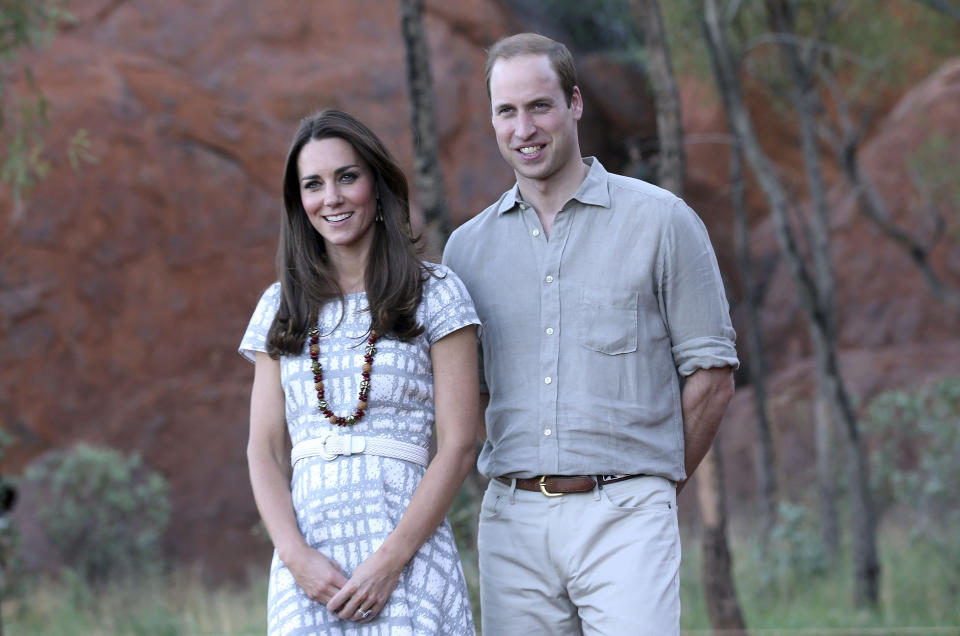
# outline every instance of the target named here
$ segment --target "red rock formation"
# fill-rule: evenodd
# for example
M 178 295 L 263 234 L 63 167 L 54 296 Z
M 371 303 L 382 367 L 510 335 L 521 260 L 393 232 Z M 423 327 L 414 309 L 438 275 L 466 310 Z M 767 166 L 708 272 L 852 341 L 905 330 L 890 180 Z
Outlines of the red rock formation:
M 25 56 L 52 106 L 46 142 L 53 171 L 33 193 L 21 219 L 13 219 L 8 192 L 0 191 L 0 426 L 17 436 L 2 469 L 16 474 L 38 453 L 84 440 L 136 451 L 170 480 L 175 513 L 166 544 L 174 558 L 200 561 L 224 574 L 242 573 L 250 562 L 265 563 L 266 544 L 251 533 L 258 520 L 250 492 L 245 456 L 251 366 L 234 353 L 259 294 L 271 282 L 279 209 L 279 181 L 287 146 L 300 117 L 319 107 L 339 107 L 353 112 L 381 135 L 410 174 L 412 161 L 402 44 L 397 3 L 274 0 L 219 3 L 79 0 L 70 4 L 77 20 L 42 51 Z M 458 224 L 484 207 L 513 182 L 488 128 L 489 108 L 483 81 L 484 46 L 519 27 L 510 13 L 494 0 L 427 3 L 442 154 L 452 218 Z M 652 111 L 640 73 L 600 59 L 589 59 L 583 83 L 588 106 L 586 150 L 604 157 L 623 155 L 622 138 L 654 135 Z M 88 129 L 96 162 L 74 173 L 62 152 L 75 130 Z
M 834 264 L 837 272 L 838 323 L 842 368 L 851 392 L 862 404 L 878 392 L 892 388 L 918 386 L 939 377 L 960 374 L 960 313 L 935 300 L 910 258 L 860 213 L 847 185 L 840 182 L 831 193 Z M 909 173 L 911 163 L 917 164 L 922 182 L 933 188 L 933 199 L 946 224 L 944 237 L 930 256 L 937 272 L 954 290 L 960 290 L 960 184 L 955 177 L 960 157 L 960 57 L 949 61 L 905 95 L 877 127 L 877 133 L 862 147 L 861 167 L 875 181 L 898 224 L 923 238 L 932 234 L 928 200 Z M 753 234 L 752 245 L 755 257 L 768 265 L 762 317 L 764 337 L 775 369 L 768 388 L 779 433 L 781 470 L 791 478 L 780 483 L 803 483 L 812 468 L 812 432 L 809 424 L 812 375 L 808 337 L 791 281 L 778 251 L 769 221 L 764 221 Z M 726 463 L 735 474 L 726 481 L 736 495 L 747 495 L 753 490 L 751 447 L 754 435 L 752 395 L 739 390 L 726 416 L 724 448 L 741 460 Z
M 279 209 L 278 184 L 287 145 L 299 118 L 316 107 L 335 106 L 355 113 L 381 135 L 410 173 L 411 145 L 398 10 L 394 3 L 348 2 L 282 0 L 218 3 L 79 0 L 70 4 L 78 22 L 61 33 L 47 49 L 26 57 L 51 103 L 51 125 L 46 138 L 54 171 L 35 191 L 21 219 L 13 220 L 8 193 L 0 193 L 0 424 L 18 437 L 1 470 L 15 473 L 41 452 L 83 439 L 139 452 L 171 481 L 175 513 L 167 544 L 173 558 L 201 562 L 223 574 L 242 573 L 250 563 L 265 564 L 267 546 L 250 532 L 257 522 L 246 471 L 247 406 L 252 367 L 233 353 L 259 294 L 271 281 Z M 906 258 L 873 233 L 847 204 L 839 209 L 836 244 L 845 363 L 862 396 L 912 377 L 917 369 L 936 374 L 955 368 L 957 319 L 933 304 Z M 483 81 L 483 47 L 523 25 L 496 0 L 429 1 L 427 14 L 445 179 L 454 223 L 463 222 L 512 183 L 486 124 L 490 116 Z M 654 135 L 653 112 L 638 74 L 601 57 L 581 56 L 579 66 L 587 113 L 582 126 L 584 150 L 619 171 L 630 150 Z M 920 214 L 901 161 L 933 131 L 956 138 L 956 78 L 952 70 L 906 97 L 865 151 L 864 162 L 904 222 Z M 766 336 L 781 370 L 772 382 L 784 414 L 803 398 L 805 363 L 788 364 L 807 355 L 805 334 L 769 231 L 758 230 L 755 253 L 769 265 Z M 727 148 L 713 144 L 691 145 L 689 199 L 709 224 L 722 263 L 728 260 L 728 213 L 717 200 L 725 192 Z M 74 130 L 88 128 L 98 162 L 74 173 L 62 152 Z M 734 452 L 745 453 L 751 434 L 747 393 L 736 397 L 728 421 Z M 723 130 L 722 118 L 686 107 L 688 132 Z M 937 253 L 937 266 L 955 280 L 960 268 L 955 241 Z M 751 482 L 733 477 L 732 488 Z

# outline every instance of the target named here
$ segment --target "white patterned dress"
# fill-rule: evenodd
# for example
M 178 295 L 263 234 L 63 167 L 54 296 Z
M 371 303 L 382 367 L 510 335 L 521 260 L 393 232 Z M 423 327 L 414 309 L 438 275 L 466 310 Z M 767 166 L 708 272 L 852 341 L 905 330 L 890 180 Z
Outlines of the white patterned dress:
M 286 420 L 292 443 L 336 433 L 380 437 L 428 447 L 434 421 L 433 385 L 430 346 L 442 337 L 462 327 L 480 323 L 465 287 L 453 272 L 439 264 L 433 269 L 441 278 L 430 277 L 424 284 L 422 298 L 415 317 L 426 331 L 406 344 L 384 336 L 377 342 L 366 415 L 347 431 L 328 422 L 319 411 L 306 342 L 302 354 L 281 356 L 281 379 L 285 398 Z M 412 462 L 362 453 L 328 460 L 310 456 L 295 463 L 290 488 L 299 528 L 309 544 L 338 563 L 347 576 L 382 544 L 404 513 L 426 469 Z M 404 568 L 388 603 L 374 620 L 365 624 L 340 620 L 321 604 L 308 599 L 274 551 L 268 590 L 268 630 L 271 635 L 327 634 L 341 636 L 475 634 L 463 572 L 449 523 L 445 520 Z M 370 323 L 365 293 L 346 295 L 344 308 L 337 300 L 326 304 L 319 313 L 320 354 L 326 398 L 333 412 L 345 416 L 356 409 L 364 347 Z M 280 302 L 280 283 L 274 283 L 261 297 L 238 351 L 252 361 L 256 351 L 265 351 L 266 336 Z

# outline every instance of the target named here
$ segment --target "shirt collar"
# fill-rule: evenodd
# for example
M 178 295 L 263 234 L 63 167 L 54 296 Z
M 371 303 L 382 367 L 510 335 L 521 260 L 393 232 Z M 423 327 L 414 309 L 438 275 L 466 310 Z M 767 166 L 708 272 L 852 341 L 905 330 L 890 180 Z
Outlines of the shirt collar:
M 582 160 L 589 166 L 588 174 L 572 198 L 586 205 L 593 205 L 610 208 L 610 199 L 608 181 L 609 174 L 598 160 L 594 157 L 587 157 Z M 516 182 L 513 187 L 503 195 L 497 208 L 498 217 L 515 209 L 523 202 L 519 190 L 519 186 Z

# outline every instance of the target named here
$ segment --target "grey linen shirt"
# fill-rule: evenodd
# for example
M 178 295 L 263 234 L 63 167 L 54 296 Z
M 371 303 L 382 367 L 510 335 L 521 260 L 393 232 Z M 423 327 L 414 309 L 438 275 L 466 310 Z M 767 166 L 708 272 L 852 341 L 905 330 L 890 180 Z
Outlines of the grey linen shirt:
M 702 368 L 738 366 L 733 330 L 716 258 L 703 223 L 684 202 L 667 191 L 641 181 L 607 172 L 595 158 L 587 158 L 589 173 L 574 196 L 558 212 L 548 241 L 534 209 L 523 201 L 516 185 L 495 203 L 455 231 L 447 243 L 442 261 L 458 274 L 472 296 L 481 322 L 481 388 L 491 396 L 486 415 L 487 439 L 478 461 L 479 471 L 488 476 L 529 477 L 544 474 L 651 474 L 677 481 L 684 479 L 684 446 L 679 378 Z

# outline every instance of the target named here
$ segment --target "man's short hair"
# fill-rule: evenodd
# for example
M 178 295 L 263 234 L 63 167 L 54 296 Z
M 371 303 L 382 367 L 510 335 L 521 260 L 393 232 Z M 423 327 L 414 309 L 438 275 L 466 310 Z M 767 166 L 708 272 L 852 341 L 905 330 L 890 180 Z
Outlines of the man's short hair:
M 500 59 L 507 59 L 524 55 L 546 55 L 558 77 L 559 83 L 565 97 L 567 105 L 571 105 L 573 90 L 576 85 L 576 71 L 572 55 L 565 45 L 540 34 L 532 33 L 520 33 L 499 40 L 489 49 L 485 69 L 487 91 L 490 98 L 490 79 L 494 64 Z

